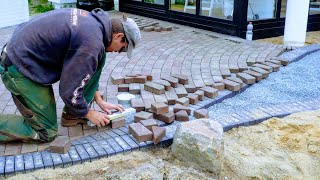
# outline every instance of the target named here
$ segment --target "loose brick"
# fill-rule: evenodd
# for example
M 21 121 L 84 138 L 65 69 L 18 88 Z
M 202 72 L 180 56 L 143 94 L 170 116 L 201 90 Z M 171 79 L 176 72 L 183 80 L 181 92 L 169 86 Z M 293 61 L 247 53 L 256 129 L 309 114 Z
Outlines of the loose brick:
M 175 119 L 175 115 L 173 111 L 170 111 L 164 114 L 154 114 L 154 118 L 158 120 L 162 121 L 169 124 L 170 123 L 172 123 Z
M 188 114 L 189 116 L 191 113 L 191 109 L 187 107 L 180 104 L 175 104 L 177 105 L 174 105 L 173 109 L 174 113 L 175 113 L 181 110 L 185 110 Z
M 274 72 L 278 71 L 279 71 L 279 70 L 281 66 L 282 65 L 278 65 L 270 62 L 263 62 L 260 64 L 266 65 L 272 67 L 273 71 L 276 71 Z
M 123 117 L 121 118 L 115 119 L 111 121 L 111 127 L 114 129 L 119 128 L 125 126 L 125 122 L 126 122 L 124 118 Z
M 262 78 L 267 78 L 269 74 L 269 72 L 265 70 L 258 67 L 251 67 L 250 69 L 253 71 L 257 72 L 261 74 L 262 74 Z
M 175 117 L 176 121 L 189 121 L 189 117 L 187 112 L 185 110 L 182 110 L 178 111 L 176 114 L 175 112 Z
M 140 94 L 140 85 L 137 83 L 132 83 L 130 84 L 129 85 L 129 93 L 134 94 Z
M 111 75 L 111 82 L 114 84 L 123 84 L 124 82 L 124 77 L 120 75 Z
M 166 98 L 165 94 L 160 94 L 162 95 L 154 95 L 155 102 L 162 102 L 166 104 L 168 104 L 167 98 Z
M 266 62 L 269 62 L 274 64 L 282 66 L 281 65 L 281 61 L 275 60 L 273 60 L 269 59 L 271 60 L 266 60 Z
M 149 119 L 145 120 L 142 120 L 139 122 L 151 131 L 152 130 L 152 126 L 158 126 L 157 122 L 153 119 Z
M 234 77 L 227 77 L 229 78 L 225 78 L 227 79 L 234 82 L 239 83 L 241 88 L 242 88 L 244 84 L 242 80 L 240 78 Z
M 147 141 L 151 141 L 153 139 L 153 135 L 152 132 L 140 123 L 134 123 L 129 125 L 129 131 L 137 141 L 142 142 Z
M 194 112 L 194 116 L 196 119 L 207 118 L 205 119 L 209 118 L 208 110 L 206 109 L 198 109 L 200 110 L 195 110 Z
M 157 144 L 162 140 L 166 133 L 166 129 L 163 127 L 152 126 L 153 138 L 154 145 L 155 144 Z
M 190 83 L 191 84 L 184 85 L 185 88 L 188 93 L 193 93 L 197 91 L 197 88 L 194 86 L 196 85 L 194 85 Z
M 258 81 L 262 80 L 262 74 L 251 70 L 245 70 L 247 71 L 243 71 L 243 73 L 246 73 L 256 78 L 256 81 Z
M 184 85 L 188 84 L 188 76 L 187 75 L 179 74 L 172 74 L 173 77 L 177 78 L 179 83 Z
M 237 73 L 237 77 L 241 79 L 244 83 L 249 84 L 254 84 L 256 82 L 256 78 L 246 73 Z
M 145 105 L 142 99 L 143 98 L 135 98 L 131 100 L 131 106 L 135 109 L 136 109 L 137 112 L 144 111 L 145 107 Z
M 176 100 L 176 103 L 180 104 L 184 106 L 189 106 L 189 98 L 185 97 L 181 98 L 180 98 Z
M 172 88 L 171 84 L 167 81 L 162 79 L 157 79 L 159 80 L 154 80 L 153 82 L 164 86 L 166 91 L 170 91 Z
M 273 57 L 275 58 L 271 58 L 271 60 L 276 60 L 281 62 L 281 65 L 286 66 L 290 63 L 289 62 L 287 59 L 278 57 Z
M 273 72 L 273 68 L 269 66 L 261 64 L 256 64 L 252 65 L 254 67 L 258 67 L 267 71 L 270 73 Z
M 224 83 L 216 82 L 214 83 L 213 83 L 212 87 L 220 91 L 225 89 L 225 84 Z
M 194 93 L 197 95 L 198 95 L 198 100 L 202 101 L 204 98 L 204 91 L 200 90 L 198 90 Z M 222 84 L 223 84 L 223 83 L 222 82 Z
M 143 74 L 128 74 L 124 76 L 129 77 L 137 77 Z
M 127 84 L 133 83 L 133 77 L 130 77 L 126 76 L 125 78 L 124 76 L 124 82 Z
M 194 105 L 198 103 L 199 99 L 198 100 L 198 95 L 196 94 L 188 94 L 187 98 L 189 99 L 189 103 Z
M 178 79 L 170 76 L 166 76 L 168 77 L 162 77 L 162 79 L 168 81 L 174 89 L 175 88 L 178 86 Z
M 178 99 L 178 97 L 175 92 L 176 91 L 166 91 L 165 94 L 169 105 L 173 105 L 176 104 L 176 99 Z
M 218 90 L 214 88 L 206 86 L 206 87 L 201 88 L 200 90 L 204 91 L 204 94 L 206 97 L 213 98 L 217 96 L 218 96 Z
M 119 84 L 118 87 L 118 92 L 129 92 L 129 84 Z
M 151 109 L 151 104 L 155 102 L 155 100 L 153 99 L 143 99 L 143 101 L 145 105 L 145 110 L 147 111 Z
M 136 83 L 142 83 L 143 84 L 147 82 L 147 76 L 142 75 L 140 76 L 133 77 L 133 82 Z
M 156 103 L 158 102 L 151 104 L 151 111 L 156 114 L 164 114 L 168 112 L 169 110 L 168 105 L 164 103 Z
M 165 31 L 172 31 L 172 27 L 170 26 L 165 26 L 167 27 L 162 27 L 162 30 Z
M 227 80 L 229 79 L 225 79 L 221 81 L 226 85 L 226 89 L 230 90 L 231 91 L 239 91 L 241 87 L 241 86 L 240 84 L 233 81 Z
M 176 93 L 179 98 L 186 97 L 188 94 L 186 90 L 183 86 L 179 86 L 181 87 L 174 88 L 174 89 Z
M 60 136 L 56 137 L 54 141 L 50 144 L 50 151 L 53 153 L 58 153 L 63 154 L 68 153 L 66 152 L 70 149 L 71 145 L 70 140 L 69 142 L 69 137 L 65 136 Z
M 149 27 L 144 27 L 143 31 L 144 30 L 146 32 L 150 32 L 154 30 L 154 26 L 147 26 Z
M 144 86 L 144 89 L 147 91 L 157 94 L 164 94 L 165 90 L 165 87 L 162 85 L 155 83 L 151 82 L 147 82 Z
M 160 27 L 155 27 L 154 30 L 156 32 L 161 32 L 162 28 Z
M 136 122 L 136 123 L 141 121 L 142 120 L 151 119 L 153 118 L 153 114 L 148 112 L 142 111 L 140 112 L 135 114 L 134 117 L 134 122 Z

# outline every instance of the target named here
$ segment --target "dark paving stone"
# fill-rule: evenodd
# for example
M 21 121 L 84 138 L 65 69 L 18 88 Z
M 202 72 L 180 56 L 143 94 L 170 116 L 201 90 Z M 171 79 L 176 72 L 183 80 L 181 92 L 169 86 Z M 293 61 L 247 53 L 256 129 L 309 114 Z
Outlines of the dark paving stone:
M 84 137 L 87 142 L 90 143 L 97 141 L 93 138 L 89 136 L 86 136 Z
M 16 173 L 23 172 L 24 172 L 25 168 L 24 170 L 24 159 L 22 154 L 18 155 L 16 155 L 15 158 L 15 164 L 14 162 L 15 166 L 14 164 L 15 171 Z
M 64 166 L 63 165 L 63 161 L 61 156 L 59 155 L 61 154 L 55 153 L 50 153 L 50 154 L 52 158 L 53 163 L 55 168 L 60 167 Z
M 113 139 L 109 139 L 107 140 L 110 145 L 115 151 L 116 154 L 124 152 L 123 151 L 123 150 L 121 146 Z
M 129 135 L 130 138 L 137 144 L 138 144 L 140 149 L 145 146 L 146 146 L 146 143 L 144 142 L 140 142 L 135 139 L 132 135 Z
M 0 175 L 4 175 L 4 174 L 5 170 L 4 172 L 5 168 L 5 156 L 0 156 Z
M 105 139 L 113 138 L 105 132 L 99 132 L 99 137 L 100 135 L 103 139 L 107 140 Z
M 79 139 L 76 139 L 71 141 L 71 145 L 77 145 L 82 143 L 77 140 Z
M 99 157 L 103 157 L 108 156 L 108 154 L 104 149 L 98 142 L 95 142 L 91 144 L 93 148 L 94 148 L 97 153 Z
M 14 173 L 14 156 L 6 156 L 5 167 L 5 174 L 6 176 Z
M 125 133 L 125 134 L 129 134 L 129 129 L 126 127 L 120 127 L 119 129 Z
M 99 158 L 98 157 L 98 155 L 94 148 L 90 145 L 92 144 L 83 144 L 84 149 L 85 149 L 89 156 L 91 160 Z
M 129 144 L 125 142 L 127 141 L 124 141 L 121 137 L 121 136 L 115 138 L 114 139 L 122 148 L 124 152 L 129 151 L 131 151 L 131 146 L 127 145 Z
M 53 158 L 51 156 L 49 151 L 42 151 L 41 154 L 43 162 L 45 168 L 53 168 L 54 166 L 53 162 Z
M 90 161 L 90 159 L 89 155 L 86 151 L 83 145 L 76 145 L 75 148 L 79 155 L 81 159 L 82 163 L 84 163 L 86 161 Z
M 112 129 L 112 131 L 120 136 L 127 134 L 125 133 L 119 129 Z
M 35 152 L 34 154 L 33 152 L 33 157 L 35 169 L 40 169 L 44 168 L 44 165 L 42 160 L 41 153 L 39 152 Z
M 105 132 L 111 137 L 114 138 L 120 136 L 118 134 L 114 133 L 115 132 L 108 130 L 110 131 Z
M 117 152 L 112 148 L 114 147 L 111 147 L 111 146 L 107 140 L 103 140 L 98 142 L 99 144 L 99 146 L 100 144 L 107 153 L 108 155 L 108 157 L 113 155 Z
M 130 149 L 134 150 L 139 149 L 139 145 L 128 136 L 130 135 L 124 135 L 120 137 L 132 148 Z
M 73 161 L 71 158 L 71 156 L 74 156 L 74 159 L 78 159 L 78 161 L 80 161 L 80 157 L 77 157 L 77 153 L 76 156 L 74 152 L 76 152 L 74 148 L 73 148 L 71 149 L 70 149 L 68 153 L 62 154 L 60 154 L 63 164 L 64 167 L 68 167 L 68 166 L 72 165 Z M 70 156 L 69 154 L 70 152 Z
M 94 139 L 95 141 L 99 141 L 104 139 L 99 135 L 102 133 L 98 133 L 96 134 L 90 135 L 90 137 Z M 93 142 L 92 141 L 92 143 L 93 143 Z
M 32 154 L 31 153 L 28 153 L 23 155 L 24 157 L 24 161 L 25 171 L 28 171 L 26 172 L 34 170 L 35 166 L 34 168 L 34 163 Z

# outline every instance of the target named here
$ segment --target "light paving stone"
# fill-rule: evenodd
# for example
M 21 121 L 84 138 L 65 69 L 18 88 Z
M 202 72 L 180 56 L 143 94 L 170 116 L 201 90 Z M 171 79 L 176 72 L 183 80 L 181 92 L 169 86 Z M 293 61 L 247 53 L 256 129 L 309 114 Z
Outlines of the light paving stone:
M 220 91 L 224 90 L 225 88 L 225 84 L 220 82 L 217 82 L 213 83 L 212 87 Z
M 269 72 L 265 70 L 258 67 L 250 67 L 250 70 L 257 72 L 263 75 L 262 76 L 263 79 L 268 77 L 269 73 Z
M 170 76 L 166 76 L 162 77 L 162 79 L 168 81 L 171 85 L 174 89 L 175 88 L 178 86 L 178 79 Z
M 247 70 L 242 72 L 250 75 L 256 78 L 256 81 L 258 81 L 262 80 L 262 76 L 263 78 L 262 74 L 251 70 Z
M 278 65 L 270 62 L 263 62 L 260 64 L 266 65 L 272 67 L 272 68 L 274 72 L 279 71 L 279 70 L 281 66 L 282 65 Z
M 174 92 L 176 91 L 166 91 L 165 94 L 169 105 L 173 105 L 176 104 L 176 99 L 178 99 L 178 97 L 176 93 Z
M 189 83 L 189 80 L 187 75 L 179 74 L 172 74 L 172 78 L 173 77 L 177 78 L 179 83 L 185 85 Z
M 155 83 L 151 82 L 147 82 L 144 86 L 144 90 L 157 94 L 164 94 L 165 90 L 165 87 L 162 85 Z
M 200 90 L 204 91 L 204 95 L 207 97 L 212 98 L 216 98 L 214 97 L 218 96 L 218 90 L 214 88 L 206 86 L 206 87 L 201 88 Z
M 153 118 L 153 114 L 148 112 L 142 111 L 140 112 L 138 112 L 138 113 L 134 115 L 134 122 L 136 122 L 136 123 L 141 121 L 142 120 L 151 119 Z
M 251 66 L 255 67 L 258 67 L 267 71 L 270 73 L 273 72 L 273 68 L 267 65 L 262 64 L 264 62 L 261 62 L 261 64 L 255 64 Z
M 235 77 L 230 77 L 226 78 L 226 79 L 240 84 L 240 88 L 242 88 L 244 84 L 243 85 L 243 81 L 239 78 Z
M 180 98 L 176 100 L 176 103 L 180 104 L 184 106 L 189 106 L 189 98 L 185 97 L 181 98 Z
M 204 98 L 204 91 L 200 90 L 198 90 L 194 93 L 197 95 L 198 95 L 198 100 L 202 101 Z
M 249 84 L 254 84 L 256 82 L 256 78 L 246 73 L 237 73 L 237 77 L 241 79 L 244 83 Z
M 166 91 L 170 91 L 172 88 L 171 84 L 167 81 L 162 79 L 157 79 L 159 80 L 154 80 L 153 82 L 164 86 Z
M 187 98 L 189 99 L 189 103 L 194 105 L 198 103 L 199 99 L 198 100 L 198 95 L 194 93 L 190 93 L 192 94 L 188 94 Z

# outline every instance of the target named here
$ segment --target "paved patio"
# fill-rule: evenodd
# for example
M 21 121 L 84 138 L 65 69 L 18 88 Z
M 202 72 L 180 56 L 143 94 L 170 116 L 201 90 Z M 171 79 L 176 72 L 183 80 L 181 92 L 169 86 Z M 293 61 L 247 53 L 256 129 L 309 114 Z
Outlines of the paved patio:
M 142 31 L 142 39 L 140 44 L 135 50 L 131 61 L 127 58 L 125 53 L 108 53 L 106 61 L 106 65 L 100 81 L 100 89 L 104 94 L 105 99 L 110 102 L 117 103 L 118 86 L 111 83 L 110 75 L 145 74 L 150 74 L 156 79 L 175 73 L 188 75 L 190 84 L 198 88 L 206 86 L 211 86 L 219 81 L 236 73 L 246 70 L 250 66 L 256 63 L 265 61 L 277 56 L 292 49 L 278 45 L 253 42 L 247 42 L 241 39 L 198 29 L 169 23 L 142 17 L 132 15 L 133 17 L 153 21 L 160 22 L 160 24 L 169 25 L 173 27 L 173 31 L 151 32 L 146 32 Z M 46 167 L 45 163 L 52 162 L 47 167 L 52 167 L 56 165 L 67 165 L 94 159 L 106 155 L 111 155 L 120 152 L 129 151 L 152 145 L 152 142 L 138 143 L 128 132 L 128 128 L 124 127 L 117 129 L 112 129 L 108 126 L 102 128 L 92 127 L 85 125 L 66 128 L 60 125 L 60 120 L 62 109 L 64 104 L 58 94 L 58 82 L 53 87 L 56 96 L 58 120 L 59 124 L 59 135 L 69 136 L 74 146 L 70 149 L 69 154 L 61 155 L 44 151 L 49 147 L 49 143 L 41 144 L 16 143 L 0 144 L 0 174 L 17 172 L 18 169 L 14 168 L 5 170 L 5 166 L 13 161 L 17 164 L 25 163 L 21 171 L 34 169 Z M 237 120 L 246 119 L 241 121 L 231 122 L 227 119 L 221 121 L 225 128 L 225 130 L 242 125 L 254 124 L 273 116 L 280 116 L 292 113 L 289 109 L 280 111 L 273 108 L 273 111 L 260 109 L 258 115 L 248 118 L 243 115 Z M 10 94 L 5 88 L 1 80 L 0 83 L 0 109 L 2 113 L 7 114 L 19 113 L 13 102 Z M 249 87 L 249 85 L 245 85 L 240 91 L 236 92 L 225 90 L 219 91 L 219 96 L 213 99 L 208 98 L 196 105 L 190 106 L 191 110 L 202 108 L 206 108 L 211 105 L 233 96 Z M 0 48 L 9 39 L 15 27 L 0 29 Z M 310 106 L 304 104 L 296 105 L 299 110 L 313 109 L 318 108 L 317 102 L 308 102 Z M 172 138 L 175 127 L 171 127 L 167 126 L 167 135 L 163 142 L 168 144 Z M 27 159 L 32 160 L 32 165 L 26 163 Z M 162 127 L 166 125 L 163 123 L 159 122 Z M 21 156 L 13 156 L 18 154 L 24 154 Z M 114 13 L 114 17 L 120 14 Z M 257 114 L 256 110 L 251 112 Z M 232 119 L 237 119 L 234 115 Z M 30 153 L 40 151 L 39 153 Z M 157 101 L 157 97 L 153 100 Z

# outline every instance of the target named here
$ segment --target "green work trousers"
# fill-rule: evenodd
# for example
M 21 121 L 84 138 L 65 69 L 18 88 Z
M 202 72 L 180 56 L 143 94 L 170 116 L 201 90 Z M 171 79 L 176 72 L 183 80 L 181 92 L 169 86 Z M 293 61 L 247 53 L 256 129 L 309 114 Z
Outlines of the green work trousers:
M 44 85 L 36 83 L 26 77 L 19 72 L 13 64 L 7 68 L 7 70 L 1 73 L 2 80 L 5 86 L 12 94 L 17 99 L 27 108 L 31 110 L 33 116 L 27 116 L 22 112 L 20 111 L 23 116 L 17 115 L 10 115 L 0 114 L 0 142 L 4 142 L 20 140 L 27 142 L 32 142 L 36 141 L 41 142 L 48 142 L 53 140 L 57 135 L 58 129 L 56 108 L 56 104 L 52 87 L 52 85 Z M 85 86 L 84 89 L 84 97 L 89 104 L 92 101 L 95 93 L 98 88 L 100 76 L 105 63 L 105 54 L 98 65 L 97 70 Z

